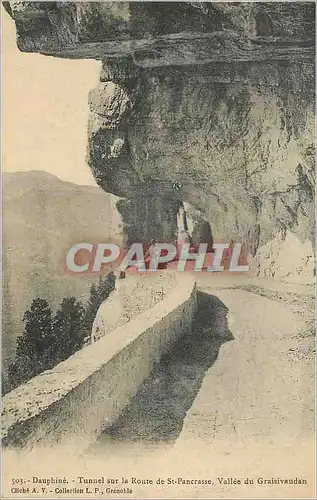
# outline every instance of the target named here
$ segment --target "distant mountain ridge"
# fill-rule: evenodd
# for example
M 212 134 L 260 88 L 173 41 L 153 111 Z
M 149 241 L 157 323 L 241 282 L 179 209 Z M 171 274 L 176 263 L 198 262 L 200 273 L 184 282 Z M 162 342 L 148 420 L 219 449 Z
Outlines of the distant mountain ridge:
M 10 188 L 15 189 L 21 188 L 24 191 L 38 187 L 45 189 L 51 189 L 55 186 L 64 190 L 68 189 L 72 190 L 76 188 L 82 189 L 95 195 L 99 190 L 98 186 L 89 185 L 81 185 L 63 180 L 51 173 L 39 170 L 32 170 L 30 171 L 2 172 L 3 183 L 9 188 L 9 193 L 5 190 L 4 195 L 10 194 Z
M 97 187 L 77 185 L 60 179 L 52 174 L 42 171 L 2 173 L 3 195 L 3 367 L 5 373 L 9 363 L 14 355 L 16 338 L 23 332 L 22 316 L 34 298 L 40 297 L 47 300 L 54 310 L 58 307 L 63 297 L 72 296 L 86 300 L 91 285 L 97 278 L 67 275 L 63 271 L 63 261 L 67 251 L 74 243 L 111 241 L 121 243 L 121 220 L 116 208 L 117 198 L 103 191 Z

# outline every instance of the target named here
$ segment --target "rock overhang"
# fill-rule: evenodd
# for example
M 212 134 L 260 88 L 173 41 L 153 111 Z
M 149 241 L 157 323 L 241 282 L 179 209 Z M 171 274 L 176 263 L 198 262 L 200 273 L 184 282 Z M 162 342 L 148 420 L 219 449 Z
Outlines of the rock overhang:
M 38 52 L 59 57 L 103 59 L 109 57 L 132 56 L 135 64 L 146 67 L 175 64 L 204 64 L 209 62 L 225 60 L 254 60 L 275 58 L 279 60 L 295 57 L 310 57 L 314 47 L 315 30 L 314 25 L 314 2 L 266 2 L 233 3 L 193 2 L 34 2 L 12 1 L 3 3 L 16 23 L 19 49 L 28 52 Z
M 311 194 L 314 182 L 314 100 L 315 2 L 248 2 L 242 3 L 180 2 L 10 2 L 7 8 L 16 22 L 20 50 L 68 58 L 93 58 L 102 60 L 100 83 L 89 95 L 90 107 L 88 161 L 97 182 L 104 190 L 125 198 L 118 203 L 128 241 L 173 240 L 177 232 L 177 213 L 183 204 L 190 203 L 198 223 L 204 219 L 211 224 L 215 239 L 237 239 L 247 245 L 254 256 L 260 246 L 291 231 L 302 241 L 312 239 L 313 203 Z M 178 191 L 172 189 L 176 182 L 182 186 Z

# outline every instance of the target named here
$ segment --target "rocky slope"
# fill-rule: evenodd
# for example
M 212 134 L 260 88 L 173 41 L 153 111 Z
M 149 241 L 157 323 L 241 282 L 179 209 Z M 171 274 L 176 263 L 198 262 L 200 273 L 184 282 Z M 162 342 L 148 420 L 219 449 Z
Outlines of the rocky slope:
M 15 340 L 23 331 L 22 317 L 34 298 L 40 297 L 46 299 L 54 310 L 59 306 L 63 297 L 74 296 L 84 301 L 88 299 L 91 284 L 98 278 L 66 274 L 63 268 L 63 261 L 67 251 L 74 243 L 84 241 L 104 241 L 111 238 L 120 240 L 119 227 L 120 217 L 116 218 L 115 199 L 94 186 L 80 186 L 63 181 L 48 173 L 40 171 L 3 173 L 3 257 L 4 300 L 3 315 L 3 368 L 5 372 L 15 352 Z
M 115 288 L 99 308 L 93 324 L 91 337 L 93 342 L 104 336 L 109 334 L 111 331 L 128 322 L 136 316 L 149 309 L 164 299 L 170 291 L 181 285 L 173 272 L 162 271 L 152 274 L 150 272 L 139 274 L 127 273 L 125 279 L 118 279 L 115 284 Z
M 103 64 L 99 86 L 89 96 L 91 110 L 88 159 L 98 184 L 107 191 L 123 197 L 118 207 L 122 215 L 127 240 L 174 239 L 177 228 L 177 212 L 188 203 L 195 221 L 206 220 L 210 225 L 214 240 L 237 240 L 247 247 L 255 273 L 285 278 L 294 274 L 312 278 L 313 256 L 314 149 L 314 4 L 310 2 L 230 3 L 191 2 L 173 3 L 140 2 L 134 3 L 73 3 L 55 2 L 36 4 L 25 2 L 9 2 L 8 10 L 16 21 L 19 48 L 23 50 L 64 57 L 90 57 L 101 59 Z M 291 257 L 283 257 L 291 242 Z M 274 249 L 273 263 L 266 257 Z

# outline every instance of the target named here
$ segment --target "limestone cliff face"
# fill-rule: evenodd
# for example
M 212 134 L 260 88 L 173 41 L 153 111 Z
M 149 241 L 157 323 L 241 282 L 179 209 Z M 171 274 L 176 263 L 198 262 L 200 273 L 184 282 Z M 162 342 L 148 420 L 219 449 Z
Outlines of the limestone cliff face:
M 295 262 L 283 263 L 283 247 L 292 246 L 299 254 L 294 256 L 312 265 L 314 185 L 314 4 L 309 2 L 285 3 L 212 3 L 208 2 L 158 3 L 44 3 L 10 2 L 11 13 L 16 21 L 20 50 L 40 52 L 63 57 L 94 57 L 103 61 L 99 86 L 90 93 L 89 151 L 88 160 L 98 183 L 102 188 L 123 198 L 118 206 L 123 218 L 127 240 L 174 239 L 177 229 L 177 214 L 182 206 L 191 206 L 194 222 L 209 221 L 214 241 L 234 239 L 245 244 L 259 274 L 287 276 Z M 278 256 L 272 265 L 265 256 L 272 243 Z

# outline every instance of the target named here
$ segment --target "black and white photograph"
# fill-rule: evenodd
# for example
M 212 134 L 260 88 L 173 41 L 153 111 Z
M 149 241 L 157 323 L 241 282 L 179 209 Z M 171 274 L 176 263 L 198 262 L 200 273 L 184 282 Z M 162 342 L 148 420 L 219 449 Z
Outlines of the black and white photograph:
M 1 1 L 2 277 L 2 392 L 1 499 L 175 499 L 315 499 L 315 220 L 315 1 L 92 1 Z

